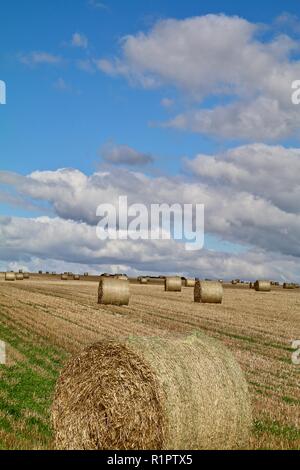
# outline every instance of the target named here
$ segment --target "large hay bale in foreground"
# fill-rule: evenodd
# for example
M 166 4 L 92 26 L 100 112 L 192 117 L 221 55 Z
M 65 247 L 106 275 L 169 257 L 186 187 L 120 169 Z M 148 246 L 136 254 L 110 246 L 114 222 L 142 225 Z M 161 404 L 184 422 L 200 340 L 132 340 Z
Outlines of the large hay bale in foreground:
M 68 280 L 68 275 L 66 274 L 62 274 L 61 276 L 61 280 Z
M 256 280 L 254 284 L 254 287 L 256 291 L 267 292 L 271 291 L 271 285 L 270 281 L 260 280 Z
M 185 282 L 185 287 L 194 287 L 195 285 L 195 280 L 193 279 L 186 279 Z
M 167 291 L 180 292 L 182 287 L 182 282 L 181 277 L 177 276 L 173 276 L 175 277 L 166 277 L 165 280 L 165 291 Z
M 204 303 L 222 303 L 223 293 L 223 288 L 222 284 L 216 281 L 202 281 L 198 280 L 195 284 L 194 291 L 194 301 Z
M 173 449 L 229 449 L 247 445 L 251 426 L 251 413 L 247 385 L 240 367 L 229 351 L 218 341 L 200 334 L 183 338 L 150 338 L 132 337 L 122 341 L 105 340 L 88 347 L 69 361 L 61 374 L 57 384 L 52 409 L 52 421 L 55 434 L 56 448 L 61 449 L 112 449 L 116 450 Z
M 23 280 L 24 278 L 24 277 L 23 273 L 17 273 L 15 276 L 16 280 Z
M 14 281 L 16 280 L 16 276 L 14 272 L 6 272 L 5 275 L 5 280 L 8 281 Z
M 100 277 L 98 292 L 98 304 L 125 305 L 129 305 L 129 298 L 130 294 L 129 287 L 129 280 L 118 279 L 110 277 Z

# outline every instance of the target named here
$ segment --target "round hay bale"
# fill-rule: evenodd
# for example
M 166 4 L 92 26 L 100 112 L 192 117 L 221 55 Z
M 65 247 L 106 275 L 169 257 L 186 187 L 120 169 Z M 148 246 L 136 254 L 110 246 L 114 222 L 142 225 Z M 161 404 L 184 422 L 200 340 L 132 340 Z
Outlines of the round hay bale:
M 16 280 L 16 276 L 14 272 L 6 272 L 5 275 L 5 280 L 8 281 L 14 281 Z
M 29 279 L 30 278 L 29 273 L 25 273 L 23 274 L 24 278 L 25 279 Z
M 75 280 L 80 280 L 80 275 L 76 274 L 73 276 L 74 281 Z
M 86 348 L 78 355 L 70 359 L 58 379 L 51 413 L 57 449 L 113 450 L 232 449 L 247 446 L 251 427 L 251 411 L 247 385 L 240 367 L 230 352 L 218 341 L 200 333 L 186 338 L 154 338 L 132 337 L 122 341 L 104 340 Z
M 129 298 L 130 294 L 129 289 L 129 284 L 128 280 L 125 280 L 107 277 L 100 277 L 98 292 L 98 304 L 123 305 L 129 305 Z
M 231 284 L 236 285 L 237 283 L 237 281 L 236 280 L 233 280 L 232 279 Z
M 267 292 L 271 291 L 271 285 L 270 281 L 258 280 L 256 280 L 254 284 L 254 287 L 256 291 Z
M 68 280 L 68 275 L 66 274 L 62 274 L 61 276 L 61 280 Z
M 252 289 L 254 285 L 251 281 L 249 284 L 249 288 Z
M 289 283 L 284 283 L 283 286 L 284 289 L 294 289 L 295 287 L 293 284 Z
M 194 289 L 194 301 L 204 303 L 222 303 L 223 293 L 223 285 L 216 281 L 196 281 Z
M 186 279 L 185 282 L 185 287 L 194 287 L 195 285 L 195 280 L 193 279 Z
M 87 273 L 86 271 L 84 274 L 85 277 L 89 275 L 88 271 Z
M 175 277 L 166 277 L 165 280 L 165 291 L 167 291 L 180 292 L 182 287 L 182 282 L 181 277 L 177 276 L 173 276 Z
M 147 284 L 148 280 L 146 277 L 141 277 L 140 279 L 140 283 L 143 284 Z
M 127 282 L 128 278 L 127 275 L 120 274 L 122 275 L 116 275 L 115 278 L 119 280 L 126 280 Z
M 17 273 L 15 277 L 17 281 L 18 280 L 23 280 L 24 278 L 24 277 L 23 273 Z

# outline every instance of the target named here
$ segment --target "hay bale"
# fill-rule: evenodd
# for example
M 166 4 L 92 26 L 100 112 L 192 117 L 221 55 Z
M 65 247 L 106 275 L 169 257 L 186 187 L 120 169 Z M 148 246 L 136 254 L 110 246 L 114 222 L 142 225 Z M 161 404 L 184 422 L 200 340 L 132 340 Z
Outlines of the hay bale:
M 195 285 L 195 280 L 193 279 L 186 279 L 185 282 L 185 287 L 194 287 Z
M 173 276 L 175 277 L 166 277 L 165 280 L 165 291 L 167 291 L 180 292 L 182 287 L 182 282 L 181 277 L 177 276 Z
M 141 277 L 140 279 L 140 283 L 143 284 L 147 284 L 148 280 L 146 277 Z
M 88 271 L 87 273 L 86 271 L 84 274 L 85 277 L 89 275 Z
M 222 303 L 223 293 L 223 285 L 216 281 L 196 281 L 194 289 L 194 302 L 207 303 Z
M 270 281 L 258 280 L 256 280 L 254 284 L 254 287 L 256 291 L 267 292 L 271 291 L 271 285 Z
M 129 305 L 129 295 L 130 297 L 129 288 L 129 281 L 125 280 L 107 277 L 100 277 L 98 292 L 98 304 L 123 305 Z
M 293 284 L 289 283 L 284 283 L 283 286 L 284 289 L 294 289 L 295 287 Z
M 61 274 L 61 280 L 68 280 L 68 275 L 66 274 Z
M 230 352 L 218 341 L 200 333 L 186 338 L 153 338 L 131 337 L 123 341 L 104 340 L 86 348 L 78 355 L 70 359 L 61 374 L 57 383 L 51 414 L 57 449 L 113 450 L 232 449 L 247 446 L 251 424 L 251 411 L 247 385 L 240 367 Z
M 249 284 L 249 288 L 251 289 L 255 286 L 254 285 L 251 281 Z
M 23 273 L 17 273 L 15 277 L 17 281 L 18 280 L 23 280 L 24 278 L 24 277 Z
M 16 280 L 16 276 L 14 272 L 6 272 L 5 275 L 5 280 L 8 281 L 14 281 Z
M 119 274 L 121 275 L 115 275 L 115 278 L 121 280 L 126 280 L 127 282 L 128 278 L 127 275 Z
M 73 276 L 74 281 L 75 280 L 80 280 L 80 275 L 76 274 Z
M 237 283 L 237 281 L 236 280 L 232 280 L 231 283 L 232 285 L 236 285 Z
M 23 274 L 24 278 L 25 279 L 29 279 L 30 278 L 29 273 L 25 273 Z

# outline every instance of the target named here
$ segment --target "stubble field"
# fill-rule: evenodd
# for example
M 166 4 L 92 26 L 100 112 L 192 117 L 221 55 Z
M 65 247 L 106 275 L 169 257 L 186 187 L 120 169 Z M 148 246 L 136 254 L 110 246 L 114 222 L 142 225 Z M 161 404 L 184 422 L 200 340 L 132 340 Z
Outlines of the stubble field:
M 0 279 L 0 339 L 8 344 L 6 365 L 0 365 L 0 449 L 52 449 L 53 439 L 49 416 L 51 401 L 56 379 L 67 357 L 84 346 L 105 337 L 119 337 L 131 335 L 156 335 L 165 336 L 186 333 L 199 329 L 220 340 L 232 351 L 245 373 L 251 396 L 254 421 L 250 448 L 259 449 L 300 449 L 300 367 L 292 363 L 291 341 L 300 339 L 300 290 L 285 291 L 281 288 L 276 288 L 270 293 L 256 292 L 245 287 L 237 288 L 225 287 L 223 305 L 197 304 L 193 303 L 193 288 L 183 288 L 181 293 L 164 292 L 162 285 L 130 285 L 131 297 L 129 307 L 101 306 L 97 304 L 97 282 L 65 281 L 37 278 L 28 280 L 9 282 Z

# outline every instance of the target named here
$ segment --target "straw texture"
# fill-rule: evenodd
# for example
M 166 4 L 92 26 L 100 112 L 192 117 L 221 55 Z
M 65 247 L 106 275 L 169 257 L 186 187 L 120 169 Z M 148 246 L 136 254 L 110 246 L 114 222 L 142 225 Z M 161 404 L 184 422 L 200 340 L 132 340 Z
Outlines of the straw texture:
M 124 279 L 119 279 L 107 277 L 100 277 L 98 292 L 98 304 L 125 305 L 129 304 L 130 291 L 129 290 L 129 281 Z
M 216 281 L 202 281 L 198 280 L 195 284 L 194 291 L 194 301 L 204 303 L 222 303 L 223 295 L 223 288 L 222 284 Z
M 70 360 L 61 374 L 57 384 L 52 410 L 52 421 L 55 434 L 56 448 L 61 449 L 114 449 L 118 450 L 169 449 L 225 449 L 247 446 L 251 424 L 251 413 L 247 385 L 239 366 L 229 351 L 220 342 L 201 334 L 184 338 L 153 338 L 133 337 L 123 341 L 114 341 L 104 340 L 85 349 L 77 356 Z
M 175 277 L 166 277 L 164 283 L 165 281 L 165 291 L 169 291 L 180 292 L 182 287 L 182 282 L 181 277 L 177 276 L 173 276 Z

